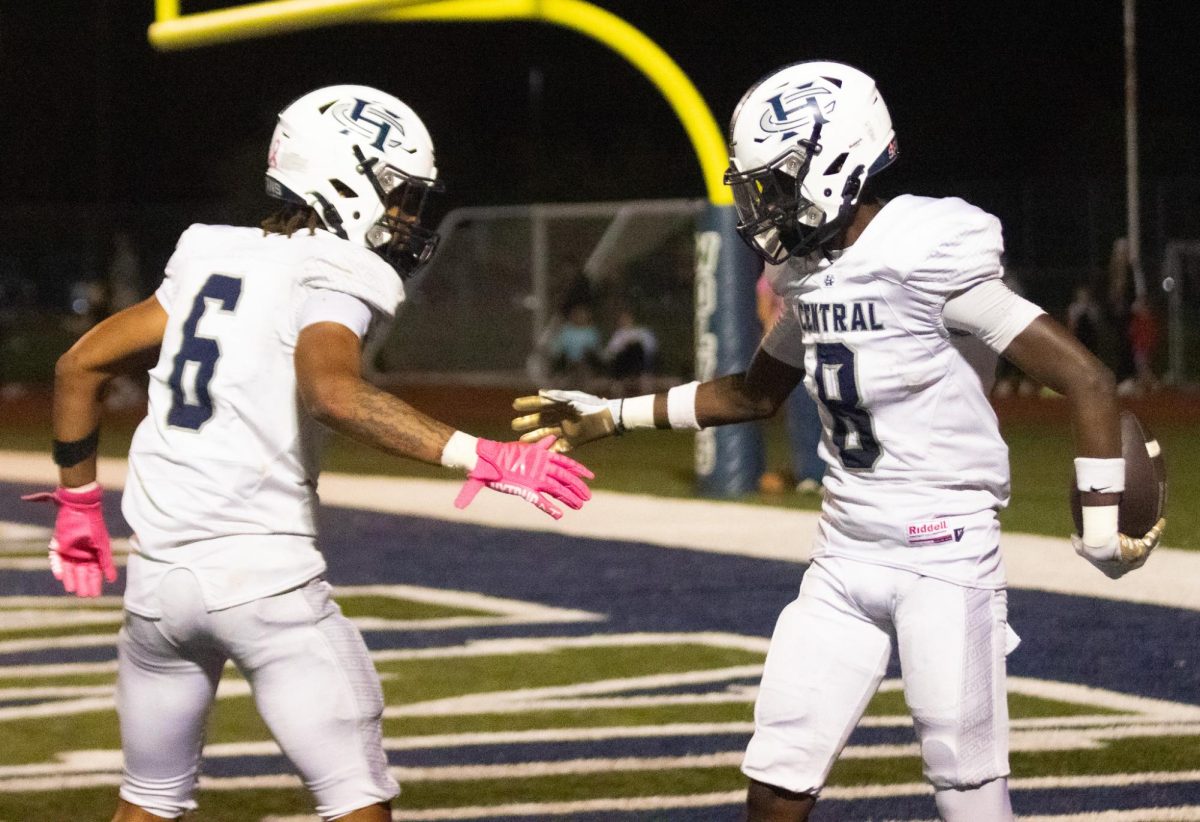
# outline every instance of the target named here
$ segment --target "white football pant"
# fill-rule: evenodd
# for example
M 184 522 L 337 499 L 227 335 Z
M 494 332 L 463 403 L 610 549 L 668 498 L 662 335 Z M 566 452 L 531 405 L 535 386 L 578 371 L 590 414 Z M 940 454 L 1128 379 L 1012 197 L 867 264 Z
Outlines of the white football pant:
M 1007 703 L 1005 690 L 1006 592 L 968 588 L 905 571 L 842 558 L 821 557 L 805 573 L 798 598 L 782 610 L 771 641 L 755 711 L 755 729 L 741 770 L 752 779 L 798 793 L 817 794 L 885 674 L 894 637 L 898 646 L 905 698 L 914 720 L 927 780 L 937 789 L 975 787 L 1008 775 Z
M 125 767 L 120 797 L 156 815 L 172 818 L 196 807 L 193 796 L 202 749 L 205 722 L 226 660 L 231 659 L 249 683 L 260 715 L 314 797 L 318 814 L 328 820 L 396 796 L 400 789 L 389 774 L 381 737 L 383 698 L 379 680 L 360 633 L 330 597 L 331 585 L 317 578 L 300 588 L 216 612 L 206 612 L 197 582 L 192 572 L 181 569 L 168 573 L 157 589 L 164 617 L 153 621 L 128 612 L 120 634 L 117 699 Z

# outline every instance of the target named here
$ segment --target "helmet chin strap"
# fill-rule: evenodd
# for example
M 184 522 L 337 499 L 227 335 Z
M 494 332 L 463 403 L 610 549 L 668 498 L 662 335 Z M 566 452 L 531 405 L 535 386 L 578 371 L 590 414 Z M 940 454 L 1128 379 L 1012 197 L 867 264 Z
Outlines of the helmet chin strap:
M 321 206 L 321 216 L 328 229 L 337 236 L 342 239 L 348 239 L 348 236 L 343 226 L 343 221 L 335 208 L 327 199 L 317 192 L 310 192 L 310 194 Z
M 861 178 L 865 168 L 860 163 L 847 178 L 843 188 L 841 204 L 836 218 L 828 223 L 826 227 L 833 230 L 828 238 L 816 245 L 827 259 L 832 259 L 830 254 L 841 249 L 828 248 L 829 243 L 844 232 L 848 226 L 859 195 L 862 188 Z

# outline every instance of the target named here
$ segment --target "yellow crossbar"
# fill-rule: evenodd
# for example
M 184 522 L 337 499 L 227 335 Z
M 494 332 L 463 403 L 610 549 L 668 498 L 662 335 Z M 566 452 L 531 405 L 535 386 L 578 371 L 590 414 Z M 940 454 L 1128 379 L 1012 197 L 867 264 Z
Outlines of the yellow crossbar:
M 709 202 L 727 206 L 733 199 L 722 179 L 728 161 L 723 136 L 703 98 L 683 71 L 655 42 L 621 18 L 584 0 L 276 0 L 181 16 L 178 0 L 156 0 L 156 21 L 149 27 L 149 41 L 160 50 L 185 49 L 332 25 L 367 22 L 468 21 L 540 21 L 579 32 L 604 44 L 640 70 L 661 92 L 683 125 L 701 164 Z

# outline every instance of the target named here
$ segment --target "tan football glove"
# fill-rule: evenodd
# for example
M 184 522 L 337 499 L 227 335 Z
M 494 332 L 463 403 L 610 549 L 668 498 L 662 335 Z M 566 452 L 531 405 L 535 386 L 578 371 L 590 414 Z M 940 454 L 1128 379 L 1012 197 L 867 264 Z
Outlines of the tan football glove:
M 1159 520 L 1143 537 L 1138 538 L 1119 533 L 1103 546 L 1090 546 L 1085 544 L 1079 535 L 1072 535 L 1072 543 L 1076 553 L 1090 562 L 1109 578 L 1116 579 L 1144 565 L 1150 554 L 1159 543 L 1166 524 L 1165 518 Z
M 558 437 L 551 450 L 565 452 L 589 442 L 618 434 L 619 400 L 609 400 L 579 391 L 542 389 L 536 396 L 519 397 L 513 401 L 513 410 L 526 414 L 512 419 L 512 430 L 522 433 L 521 442 L 536 442 L 548 435 Z

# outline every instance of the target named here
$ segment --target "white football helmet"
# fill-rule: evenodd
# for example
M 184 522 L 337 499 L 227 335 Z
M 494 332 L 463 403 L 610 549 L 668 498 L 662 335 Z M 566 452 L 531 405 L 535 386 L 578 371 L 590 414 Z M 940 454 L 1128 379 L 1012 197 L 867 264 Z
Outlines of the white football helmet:
M 357 85 L 338 85 L 316 89 L 293 102 L 280 113 L 270 147 L 266 175 L 266 192 L 274 198 L 313 207 L 331 233 L 380 253 L 404 278 L 409 276 L 433 254 L 438 235 L 418 223 L 428 193 L 440 190 L 431 137 L 417 114 L 399 99 L 375 89 Z
M 830 61 L 805 61 L 786 66 L 764 77 L 747 91 L 735 109 L 731 122 L 730 165 L 724 180 L 732 188 L 739 219 L 737 231 L 762 258 L 775 265 L 794 255 L 803 256 L 829 242 L 842 230 L 859 199 L 864 182 L 891 164 L 898 152 L 890 114 L 871 77 L 850 66 Z

